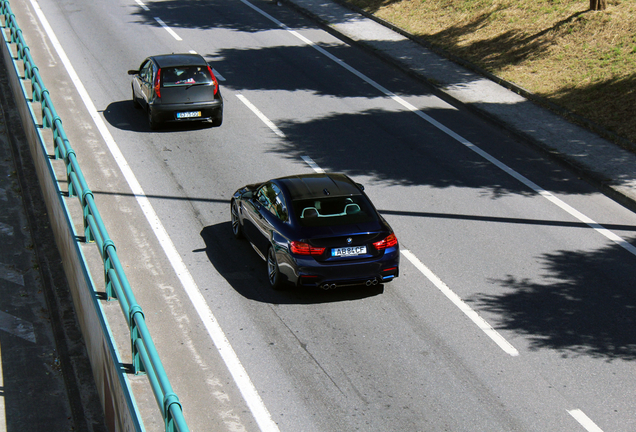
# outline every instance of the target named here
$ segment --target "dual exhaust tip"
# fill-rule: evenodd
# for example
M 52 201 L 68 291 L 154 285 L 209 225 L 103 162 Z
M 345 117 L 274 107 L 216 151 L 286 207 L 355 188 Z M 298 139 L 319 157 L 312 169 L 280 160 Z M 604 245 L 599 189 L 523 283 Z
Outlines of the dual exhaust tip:
M 330 283 L 326 283 L 320 286 L 320 288 L 324 290 L 335 289 L 338 287 L 335 283 L 329 284 Z M 378 279 L 370 279 L 365 282 L 365 286 L 370 286 L 379 284 Z

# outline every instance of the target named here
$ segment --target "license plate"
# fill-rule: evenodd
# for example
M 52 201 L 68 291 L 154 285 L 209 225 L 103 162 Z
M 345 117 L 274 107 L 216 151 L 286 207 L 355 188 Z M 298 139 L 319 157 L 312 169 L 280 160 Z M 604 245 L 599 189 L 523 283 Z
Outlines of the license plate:
M 182 118 L 192 118 L 201 117 L 201 111 L 192 111 L 190 112 L 178 112 L 177 114 L 177 118 L 181 119 Z
M 333 248 L 331 255 L 334 257 L 338 257 L 355 256 L 359 255 L 366 254 L 367 251 L 366 246 L 353 246 L 355 247 Z

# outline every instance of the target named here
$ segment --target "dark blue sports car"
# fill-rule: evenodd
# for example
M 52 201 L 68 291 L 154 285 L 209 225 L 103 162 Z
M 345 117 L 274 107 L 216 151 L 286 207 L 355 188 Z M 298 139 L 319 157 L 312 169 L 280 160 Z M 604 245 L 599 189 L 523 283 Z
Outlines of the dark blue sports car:
M 273 289 L 280 289 L 284 284 L 329 289 L 343 286 L 364 284 L 368 286 L 391 281 L 399 275 L 399 248 L 398 241 L 390 226 L 376 210 L 364 192 L 362 185 L 356 183 L 344 174 L 307 174 L 274 179 L 264 183 L 249 185 L 237 190 L 231 199 L 231 222 L 233 233 L 237 238 L 247 237 L 255 250 L 267 263 L 268 280 Z

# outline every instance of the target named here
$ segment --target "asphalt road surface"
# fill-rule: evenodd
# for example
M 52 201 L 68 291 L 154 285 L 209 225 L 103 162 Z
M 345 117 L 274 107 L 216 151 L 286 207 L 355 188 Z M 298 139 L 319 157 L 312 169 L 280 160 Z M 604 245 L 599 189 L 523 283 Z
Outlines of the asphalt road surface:
M 192 430 L 369 431 L 636 431 L 634 298 L 636 216 L 523 143 L 461 107 L 454 107 L 434 96 L 430 89 L 367 53 L 340 40 L 292 10 L 271 1 L 212 0 L 200 1 L 13 0 L 11 4 L 24 31 L 118 250 Z M 233 239 L 229 221 L 229 199 L 236 189 L 248 183 L 317 170 L 344 172 L 360 183 L 396 232 L 402 252 L 400 278 L 385 286 L 330 291 L 294 290 L 274 292 L 267 286 L 266 265 L 246 242 Z M 217 71 L 225 101 L 224 123 L 219 129 L 199 126 L 169 127 L 151 133 L 144 113 L 132 108 L 129 69 L 136 69 L 147 55 L 190 51 L 201 53 Z M 38 16 L 37 4 L 56 36 L 54 42 Z M 144 420 L 151 431 L 161 420 Z

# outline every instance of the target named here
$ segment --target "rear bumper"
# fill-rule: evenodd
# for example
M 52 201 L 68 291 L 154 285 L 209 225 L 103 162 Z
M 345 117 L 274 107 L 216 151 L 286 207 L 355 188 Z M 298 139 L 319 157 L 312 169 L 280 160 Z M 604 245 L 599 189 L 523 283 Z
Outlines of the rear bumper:
M 292 258 L 296 263 L 287 269 L 294 269 L 293 274 L 288 274 L 288 280 L 296 286 L 311 287 L 332 288 L 355 285 L 375 285 L 389 282 L 399 276 L 399 249 L 395 247 L 388 250 L 380 257 L 374 260 L 352 261 L 321 263 L 310 257 L 306 258 Z
M 174 104 L 159 104 L 155 103 L 150 105 L 150 109 L 154 121 L 159 122 L 173 122 L 196 121 L 201 121 L 217 119 L 221 119 L 223 114 L 223 103 L 222 99 L 215 99 L 214 101 L 202 103 Z M 201 117 L 177 118 L 177 113 L 182 112 L 196 112 L 201 111 Z

